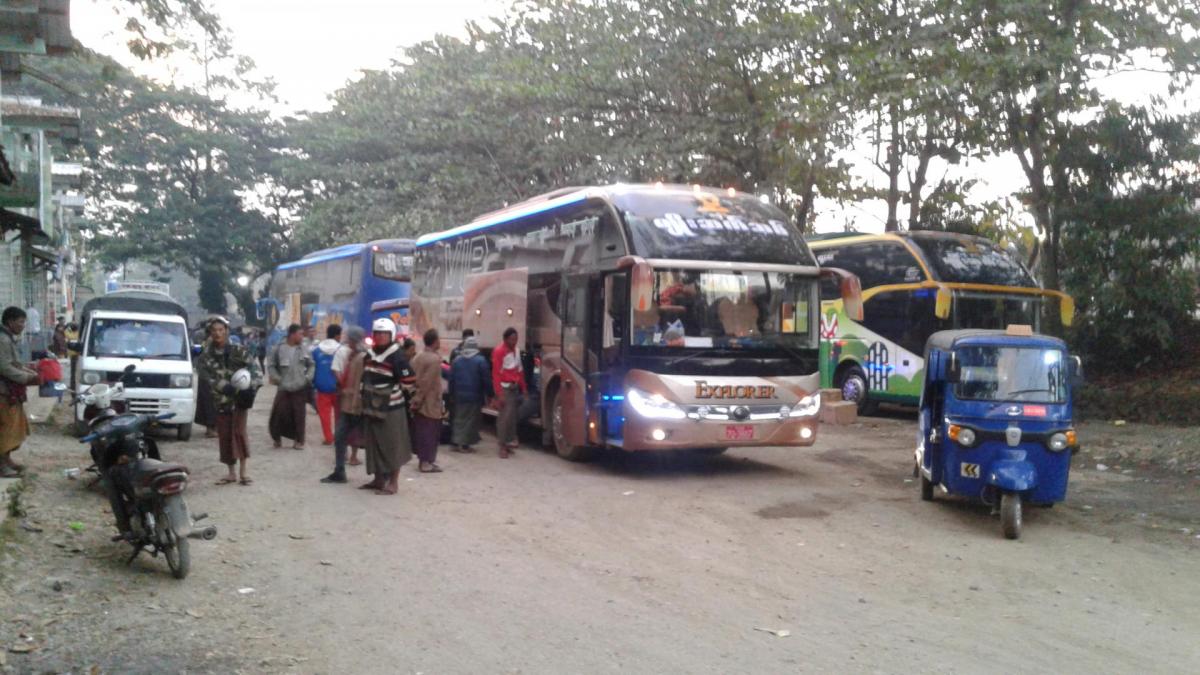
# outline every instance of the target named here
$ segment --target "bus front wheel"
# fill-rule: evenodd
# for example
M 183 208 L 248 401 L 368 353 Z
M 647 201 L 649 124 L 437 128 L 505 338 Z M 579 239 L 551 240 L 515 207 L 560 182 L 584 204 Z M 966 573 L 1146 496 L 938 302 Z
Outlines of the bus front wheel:
M 589 460 L 593 454 L 593 449 L 589 447 L 571 444 L 565 436 L 564 424 L 567 413 L 562 389 L 558 389 L 555 393 L 550 418 L 551 433 L 556 451 L 559 456 L 570 461 L 580 462 Z
M 860 415 L 872 415 L 878 409 L 878 404 L 869 398 L 869 388 L 865 373 L 858 365 L 843 369 L 837 385 L 841 392 L 843 400 L 855 403 Z

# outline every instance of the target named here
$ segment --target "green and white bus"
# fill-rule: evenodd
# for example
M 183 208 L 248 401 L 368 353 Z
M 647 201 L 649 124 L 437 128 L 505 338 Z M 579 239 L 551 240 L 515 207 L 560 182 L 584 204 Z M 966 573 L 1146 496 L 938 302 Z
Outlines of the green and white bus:
M 925 340 L 936 331 L 961 328 L 1002 329 L 1011 324 L 1028 324 L 1038 330 L 1044 303 L 1057 301 L 1063 325 L 1071 325 L 1075 304 L 1069 295 L 1041 288 L 1024 264 L 993 242 L 981 237 L 943 232 L 913 231 L 881 234 L 842 233 L 810 236 L 808 242 L 821 267 L 840 268 L 858 276 L 861 282 L 864 320 L 854 321 L 845 314 L 836 288 L 822 288 L 820 371 L 822 386 L 841 389 L 843 399 L 857 403 L 861 413 L 872 413 L 880 402 L 917 405 L 923 378 Z

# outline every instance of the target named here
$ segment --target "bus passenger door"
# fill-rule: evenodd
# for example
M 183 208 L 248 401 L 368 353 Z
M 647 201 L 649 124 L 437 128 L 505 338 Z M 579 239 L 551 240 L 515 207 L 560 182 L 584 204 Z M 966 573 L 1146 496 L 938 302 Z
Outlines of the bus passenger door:
M 591 279 L 587 276 L 566 276 L 563 281 L 560 299 L 562 330 L 562 356 L 563 366 L 560 372 L 560 381 L 556 397 L 558 402 L 551 401 L 551 406 L 561 406 L 561 430 L 568 444 L 575 446 L 587 445 L 587 379 L 589 355 L 588 328 L 591 302 L 589 296 L 592 291 Z

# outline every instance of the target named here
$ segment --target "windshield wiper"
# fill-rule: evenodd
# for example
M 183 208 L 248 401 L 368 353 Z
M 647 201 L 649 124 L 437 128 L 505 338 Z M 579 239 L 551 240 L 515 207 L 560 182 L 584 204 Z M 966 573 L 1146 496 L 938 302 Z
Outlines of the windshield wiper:
M 710 347 L 675 358 L 666 364 L 668 368 L 672 368 L 683 362 L 707 353 L 719 351 L 719 348 L 714 347 Z
M 182 355 L 177 352 L 170 353 L 157 354 L 141 356 L 136 357 L 141 360 L 150 359 L 165 359 L 169 358 L 182 359 Z

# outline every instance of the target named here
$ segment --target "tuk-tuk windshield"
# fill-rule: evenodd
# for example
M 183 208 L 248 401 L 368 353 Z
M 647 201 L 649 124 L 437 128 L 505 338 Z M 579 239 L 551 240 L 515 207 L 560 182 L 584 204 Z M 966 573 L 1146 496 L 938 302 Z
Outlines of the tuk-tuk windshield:
M 1016 401 L 1038 403 L 1063 403 L 1067 396 L 1067 373 L 1065 353 L 1058 349 L 1001 347 L 993 346 L 966 346 L 958 349 L 959 381 L 955 387 L 955 396 L 960 399 L 992 401 Z

